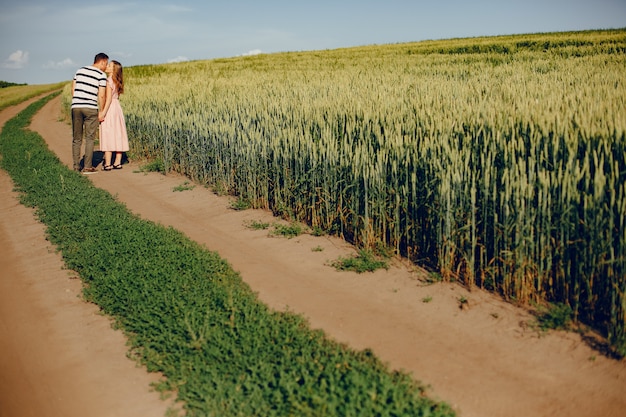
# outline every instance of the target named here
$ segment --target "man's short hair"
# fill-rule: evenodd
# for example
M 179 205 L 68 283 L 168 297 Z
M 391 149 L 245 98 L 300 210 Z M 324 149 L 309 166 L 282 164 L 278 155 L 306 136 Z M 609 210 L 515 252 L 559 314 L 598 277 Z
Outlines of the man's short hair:
M 107 60 L 109 59 L 108 55 L 102 52 L 95 55 L 94 62 L 95 63 L 99 62 L 103 60 Z

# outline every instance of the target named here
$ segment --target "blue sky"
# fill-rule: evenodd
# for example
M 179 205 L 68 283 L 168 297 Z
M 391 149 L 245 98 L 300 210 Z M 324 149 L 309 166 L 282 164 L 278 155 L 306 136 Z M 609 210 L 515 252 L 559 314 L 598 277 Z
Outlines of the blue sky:
M 0 80 L 19 83 L 42 84 L 70 80 L 78 66 L 92 64 L 95 53 L 104 52 L 124 65 L 155 64 L 177 61 L 230 57 L 247 54 L 331 49 L 363 45 L 397 43 L 435 39 L 626 27 L 626 0 L 434 0 L 430 1 L 412 0 L 329 0 L 232 0 L 228 1 L 192 0 L 151 0 L 87 2 L 76 0 L 0 0 Z

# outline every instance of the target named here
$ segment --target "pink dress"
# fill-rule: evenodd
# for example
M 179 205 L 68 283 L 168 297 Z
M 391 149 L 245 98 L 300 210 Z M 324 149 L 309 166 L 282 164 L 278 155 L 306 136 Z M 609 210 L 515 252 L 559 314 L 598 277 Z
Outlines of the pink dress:
M 119 100 L 119 95 L 111 77 L 109 77 L 107 83 L 112 86 L 112 98 L 111 103 L 104 120 L 100 125 L 100 141 L 99 145 L 101 151 L 121 152 L 125 152 L 129 150 L 129 145 L 125 121 L 121 106 Z

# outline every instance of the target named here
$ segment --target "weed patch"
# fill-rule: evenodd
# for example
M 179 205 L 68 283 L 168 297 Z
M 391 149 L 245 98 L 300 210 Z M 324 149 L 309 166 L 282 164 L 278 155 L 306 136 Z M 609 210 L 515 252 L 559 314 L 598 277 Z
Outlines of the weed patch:
M 573 319 L 573 311 L 569 305 L 562 303 L 555 303 L 557 304 L 552 304 L 547 307 L 543 307 L 539 309 L 539 313 L 537 317 L 537 324 L 540 329 L 544 331 L 551 329 L 567 330 L 570 329 Z
M 165 173 L 165 167 L 164 163 L 162 159 L 155 159 L 143 165 L 139 168 L 139 172 L 154 172 Z
M 302 234 L 304 230 L 300 224 L 296 223 L 291 223 L 287 225 L 277 223 L 274 224 L 274 229 L 271 234 L 274 236 L 280 236 L 288 238 L 293 238 L 298 236 Z
M 256 230 L 265 230 L 269 228 L 270 224 L 267 222 L 263 222 L 255 220 L 252 221 L 248 222 L 247 221 L 246 225 L 249 229 Z
M 252 205 L 249 200 L 248 200 L 244 198 L 237 198 L 236 200 L 231 203 L 230 207 L 234 210 L 241 211 L 251 209 Z
M 387 260 L 381 258 L 381 257 L 374 255 L 372 251 L 360 249 L 356 256 L 346 257 L 341 257 L 330 264 L 338 270 L 345 270 L 354 271 L 358 273 L 371 272 L 381 268 L 388 269 L 388 264 Z
M 185 181 L 184 183 L 179 185 L 175 187 L 173 187 L 173 191 L 175 192 L 179 192 L 191 190 L 195 188 L 195 185 L 192 185 L 189 181 Z

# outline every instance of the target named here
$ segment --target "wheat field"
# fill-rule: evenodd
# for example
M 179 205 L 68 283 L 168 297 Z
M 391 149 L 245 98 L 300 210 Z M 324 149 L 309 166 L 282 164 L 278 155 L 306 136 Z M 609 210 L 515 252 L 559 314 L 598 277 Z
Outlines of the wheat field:
M 384 246 L 439 274 L 441 278 L 487 289 L 517 303 L 548 302 L 569 304 L 577 320 L 592 325 L 607 335 L 611 344 L 626 354 L 626 29 L 430 41 L 307 52 L 296 52 L 125 68 L 126 92 L 122 98 L 134 157 L 161 160 L 166 167 L 280 215 L 339 235 L 362 247 Z

